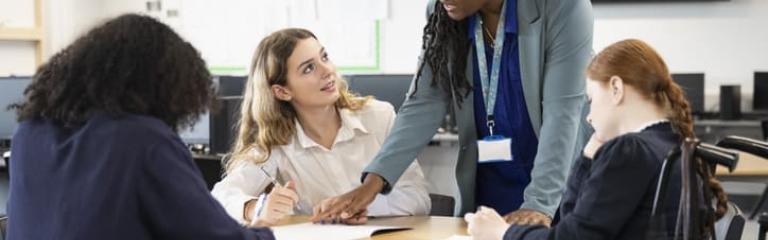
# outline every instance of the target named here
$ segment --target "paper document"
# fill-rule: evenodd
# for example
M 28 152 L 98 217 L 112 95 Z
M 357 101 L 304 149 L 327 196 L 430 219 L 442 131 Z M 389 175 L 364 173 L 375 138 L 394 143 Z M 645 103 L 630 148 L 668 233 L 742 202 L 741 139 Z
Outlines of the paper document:
M 445 240 L 470 240 L 474 239 L 470 236 L 458 235 L 454 235 L 450 237 Z
M 273 227 L 271 228 L 277 240 L 344 240 L 365 239 L 369 238 L 375 233 L 383 231 L 389 231 L 404 230 L 411 229 L 406 227 L 388 226 L 362 225 L 325 225 L 309 223 L 304 223 L 300 224 L 297 224 Z

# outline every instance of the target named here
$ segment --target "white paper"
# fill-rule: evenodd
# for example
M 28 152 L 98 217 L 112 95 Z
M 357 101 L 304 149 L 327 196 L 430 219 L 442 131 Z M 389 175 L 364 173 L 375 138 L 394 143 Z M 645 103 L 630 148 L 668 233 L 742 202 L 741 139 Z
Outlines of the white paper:
M 445 240 L 470 240 L 474 239 L 470 236 L 458 235 L 454 235 L 450 237 Z
M 372 236 L 373 233 L 382 230 L 404 230 L 409 228 L 398 227 L 394 226 L 359 225 L 340 225 L 330 224 L 326 225 L 309 223 L 303 223 L 301 224 L 297 224 L 273 227 L 271 228 L 277 240 L 343 240 L 366 239 Z

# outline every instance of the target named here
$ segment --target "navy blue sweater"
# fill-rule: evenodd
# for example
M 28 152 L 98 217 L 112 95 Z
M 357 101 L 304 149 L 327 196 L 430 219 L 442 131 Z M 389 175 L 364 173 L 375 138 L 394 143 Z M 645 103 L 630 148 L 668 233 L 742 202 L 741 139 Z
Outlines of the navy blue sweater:
M 104 113 L 96 113 L 81 127 L 66 129 L 46 120 L 29 120 L 21 123 L 12 141 L 12 157 L 10 163 L 10 197 L 8 205 L 8 239 L 261 239 L 274 239 L 270 229 L 246 229 L 235 222 L 209 193 L 190 155 L 176 133 L 161 121 L 155 118 L 133 115 L 116 118 Z
M 593 160 L 581 157 L 574 164 L 560 208 L 561 221 L 550 229 L 539 225 L 512 225 L 507 231 L 504 240 L 573 239 L 606 240 L 635 240 L 647 239 L 651 214 L 656 188 L 662 163 L 669 151 L 680 143 L 679 136 L 674 133 L 669 123 L 660 123 L 652 126 L 638 133 L 631 133 L 620 136 L 606 143 L 598 149 Z M 668 227 L 675 222 L 680 192 L 679 160 L 674 167 L 669 182 L 669 190 L 666 198 L 669 202 L 661 213 L 666 219 Z

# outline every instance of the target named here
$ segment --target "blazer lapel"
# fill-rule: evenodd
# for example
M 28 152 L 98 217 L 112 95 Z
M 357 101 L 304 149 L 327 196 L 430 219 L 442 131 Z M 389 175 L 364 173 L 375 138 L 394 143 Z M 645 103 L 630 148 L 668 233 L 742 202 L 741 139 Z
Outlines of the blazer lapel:
M 541 6 L 537 4 L 541 1 L 529 0 L 518 0 L 518 15 L 521 21 L 518 21 L 518 38 L 521 76 L 524 96 L 526 100 L 526 105 L 534 131 L 538 137 L 542 123 L 542 97 L 543 81 L 544 50 L 542 44 L 544 40 L 543 22 L 539 12 Z

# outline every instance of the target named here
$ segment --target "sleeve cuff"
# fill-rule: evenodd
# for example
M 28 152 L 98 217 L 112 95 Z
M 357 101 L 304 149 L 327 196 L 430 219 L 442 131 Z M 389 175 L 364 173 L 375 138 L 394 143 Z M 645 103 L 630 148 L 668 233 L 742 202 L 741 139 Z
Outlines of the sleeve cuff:
M 537 239 L 549 239 L 548 235 L 550 234 L 549 228 L 542 225 L 513 225 L 508 228 L 503 237 L 503 240 L 514 240 Z
M 557 210 L 557 206 L 552 209 L 552 207 L 545 206 L 542 204 L 538 203 L 534 201 L 526 201 L 521 205 L 520 209 L 529 209 L 537 211 L 542 213 L 546 215 L 551 218 L 554 218 L 555 213 Z
M 384 183 L 384 185 L 381 191 L 380 190 L 380 194 L 385 194 L 385 195 L 391 192 L 392 191 L 392 187 L 388 180 L 382 175 L 377 173 L 382 179 Z M 363 172 L 360 182 L 362 183 L 370 172 Z
M 241 224 L 245 225 L 249 224 L 244 218 L 245 204 L 249 201 L 254 199 L 258 199 L 251 196 L 242 195 L 244 196 L 240 196 L 232 197 L 231 204 L 226 211 L 236 220 Z

